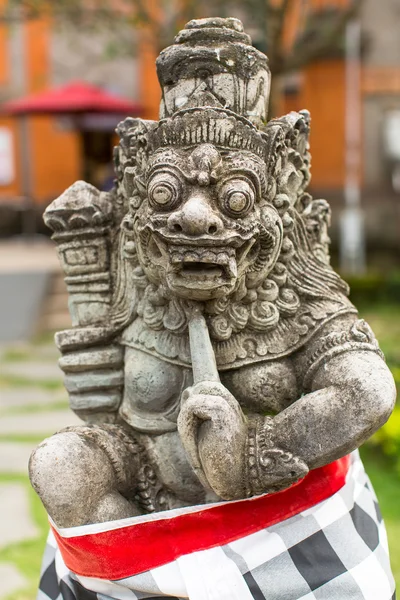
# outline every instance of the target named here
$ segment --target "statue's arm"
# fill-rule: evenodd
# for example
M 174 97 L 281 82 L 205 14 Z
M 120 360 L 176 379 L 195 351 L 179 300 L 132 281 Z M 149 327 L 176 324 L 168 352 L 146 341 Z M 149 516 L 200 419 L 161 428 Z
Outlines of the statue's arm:
M 361 344 L 360 348 L 350 348 L 327 357 L 321 356 L 317 365 L 312 364 L 312 375 L 309 381 L 309 392 L 274 418 L 274 433 L 277 445 L 291 452 L 300 458 L 312 469 L 322 466 L 350 452 L 358 447 L 386 422 L 393 410 L 396 394 L 396 390 L 393 378 L 381 355 L 367 347 L 363 349 Z M 343 347 L 352 343 L 344 340 Z
M 253 472 L 246 480 L 246 488 L 252 495 L 284 488 L 306 474 L 310 470 L 323 466 L 351 452 L 363 443 L 387 421 L 393 409 L 396 393 L 393 378 L 382 358 L 371 351 L 356 350 L 340 354 L 321 364 L 313 376 L 311 391 L 273 418 L 250 417 L 248 436 L 254 439 L 255 466 Z M 251 459 L 247 453 L 245 460 L 247 465 Z
M 354 450 L 374 433 L 388 418 L 393 408 L 396 393 L 393 378 L 382 357 L 372 333 L 364 322 L 347 322 L 344 331 L 331 331 L 318 337 L 298 364 L 304 371 L 308 388 L 302 397 L 274 417 L 259 415 L 244 416 L 237 402 L 221 384 L 199 384 L 184 398 L 178 424 L 183 443 L 188 452 L 192 464 L 202 480 L 224 499 L 236 499 L 283 489 L 306 475 L 308 471 L 324 465 Z

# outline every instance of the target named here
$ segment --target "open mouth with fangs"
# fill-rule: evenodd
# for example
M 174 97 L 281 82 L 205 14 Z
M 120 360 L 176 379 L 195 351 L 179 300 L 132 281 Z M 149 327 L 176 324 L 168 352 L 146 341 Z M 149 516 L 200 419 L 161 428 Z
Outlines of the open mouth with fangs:
M 170 286 L 174 288 L 185 288 L 193 293 L 197 290 L 201 296 L 202 291 L 206 294 L 213 290 L 231 288 L 235 283 L 237 276 L 237 266 L 236 253 L 234 248 L 207 248 L 176 246 L 170 246 L 169 251 L 169 266 L 167 270 L 167 279 Z
M 150 263 L 156 267 L 162 267 L 165 274 L 167 286 L 179 296 L 202 300 L 219 297 L 232 292 L 236 285 L 238 277 L 253 250 L 254 237 L 246 240 L 236 235 L 231 236 L 224 240 L 203 236 L 201 243 L 190 240 L 185 240 L 179 244 L 163 235 L 149 233 L 145 230 L 142 240 L 143 246 L 147 248 L 147 256 Z
M 223 267 L 216 265 L 212 263 L 194 262 L 193 263 L 189 262 L 190 263 L 183 263 L 180 273 L 183 275 L 191 276 L 212 277 L 222 277 L 224 273 Z

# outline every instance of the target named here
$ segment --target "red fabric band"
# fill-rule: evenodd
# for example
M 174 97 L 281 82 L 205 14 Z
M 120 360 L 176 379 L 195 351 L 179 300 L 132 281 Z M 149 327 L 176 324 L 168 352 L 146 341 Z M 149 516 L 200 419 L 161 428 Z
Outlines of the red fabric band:
M 302 481 L 283 491 L 250 499 L 213 505 L 210 509 L 200 505 L 196 511 L 185 514 L 176 514 L 166 519 L 167 513 L 159 513 L 159 518 L 142 523 L 135 524 L 128 518 L 129 524 L 116 529 L 72 537 L 73 528 L 68 531 L 68 538 L 53 528 L 56 539 L 65 563 L 69 569 L 79 575 L 107 579 L 116 579 L 125 578 L 170 562 L 186 554 L 226 544 L 289 518 L 315 505 L 331 496 L 343 487 L 350 464 L 350 456 L 346 456 L 330 464 L 310 472 Z

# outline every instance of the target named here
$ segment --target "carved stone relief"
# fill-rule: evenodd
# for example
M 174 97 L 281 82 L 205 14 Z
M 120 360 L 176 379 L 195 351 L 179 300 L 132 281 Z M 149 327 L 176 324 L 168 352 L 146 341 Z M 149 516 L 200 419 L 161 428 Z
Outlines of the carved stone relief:
M 72 328 L 56 335 L 72 409 L 89 424 L 62 431 L 39 446 L 30 462 L 31 481 L 58 527 L 70 527 L 223 500 L 240 500 L 284 489 L 354 450 L 387 420 L 393 406 L 396 389 L 373 334 L 347 297 L 349 288 L 329 264 L 329 204 L 310 197 L 309 113 L 305 111 L 266 121 L 270 78 L 267 58 L 256 50 L 237 19 L 206 19 L 190 22 L 156 61 L 162 96 L 159 122 L 128 118 L 117 127 L 121 142 L 115 150 L 115 189 L 103 194 L 85 182 L 77 182 L 49 206 L 44 217 L 54 234 L 69 291 Z M 60 483 L 56 490 L 49 484 L 55 477 Z

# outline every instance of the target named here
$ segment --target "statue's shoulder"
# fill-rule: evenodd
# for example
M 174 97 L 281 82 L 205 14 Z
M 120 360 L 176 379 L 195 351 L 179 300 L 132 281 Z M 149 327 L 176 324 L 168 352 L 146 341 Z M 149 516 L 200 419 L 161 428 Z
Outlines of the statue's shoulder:
M 222 370 L 236 368 L 247 365 L 270 361 L 275 361 L 294 356 L 309 346 L 331 322 L 339 322 L 343 319 L 354 320 L 358 312 L 346 297 L 340 295 L 336 298 L 314 298 L 300 303 L 295 313 L 281 315 L 274 327 L 263 331 L 246 328 L 226 341 L 215 344 L 215 348 L 218 367 Z
M 345 311 L 335 315 L 322 324 L 298 352 L 294 353 L 294 358 L 297 372 L 301 373 L 304 391 L 310 391 L 314 376 L 322 365 L 326 365 L 337 356 L 354 352 L 373 352 L 384 358 L 376 338 L 370 326 L 364 319 L 360 319 L 357 310 L 353 309 L 352 311 Z

